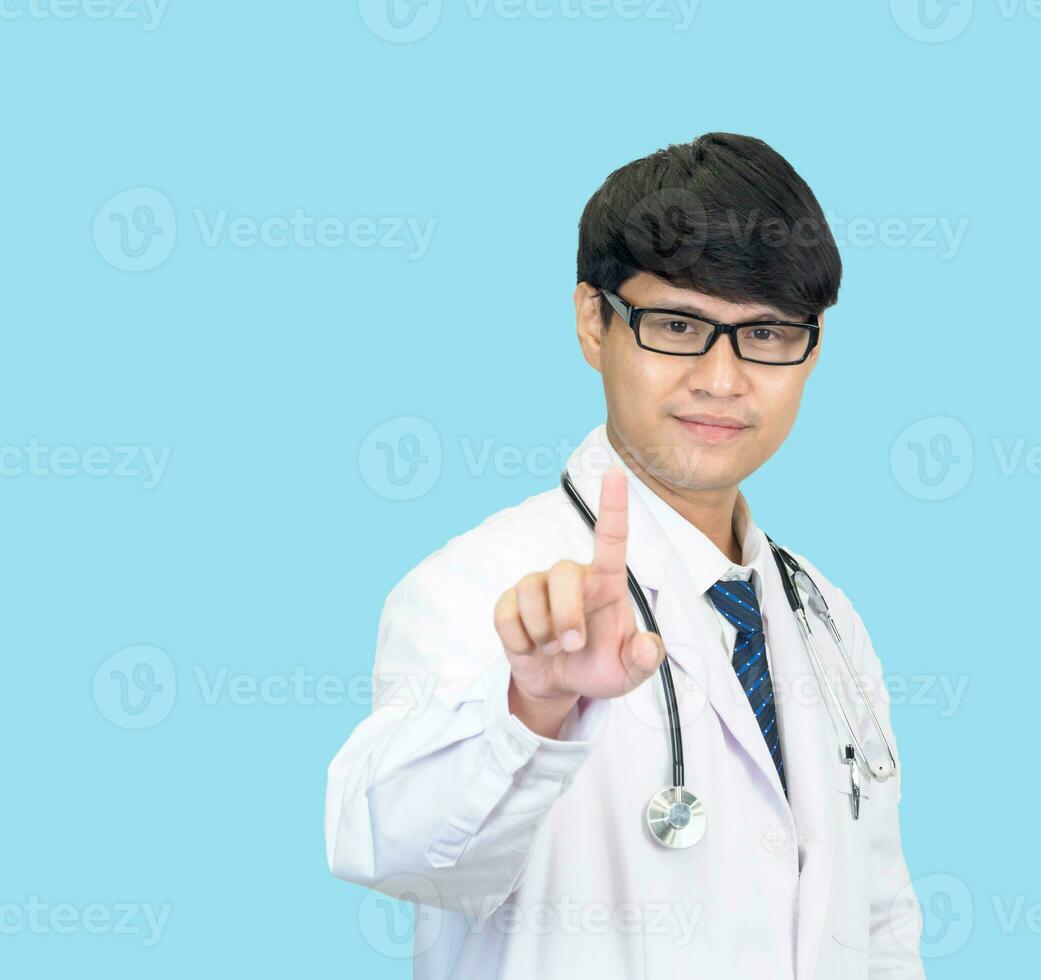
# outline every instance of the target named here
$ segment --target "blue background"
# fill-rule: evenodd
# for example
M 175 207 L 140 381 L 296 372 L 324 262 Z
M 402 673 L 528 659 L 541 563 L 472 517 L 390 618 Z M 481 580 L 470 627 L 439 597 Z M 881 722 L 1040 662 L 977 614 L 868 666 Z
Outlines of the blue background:
M 0 388 L 3 638 L 0 972 L 7 976 L 409 975 L 408 945 L 372 933 L 361 889 L 335 880 L 326 869 L 322 825 L 326 764 L 362 717 L 382 599 L 420 558 L 494 511 L 555 485 L 560 457 L 541 469 L 469 468 L 463 448 L 575 445 L 603 416 L 602 388 L 576 347 L 572 301 L 577 220 L 584 202 L 613 168 L 711 129 L 757 135 L 790 159 L 834 219 L 846 274 L 797 426 L 780 453 L 743 486 L 759 525 L 812 560 L 854 599 L 891 679 L 911 687 L 892 704 L 905 771 L 902 823 L 907 859 L 925 909 L 929 977 L 1026 976 L 1041 947 L 1036 767 L 1038 487 L 1037 317 L 1029 297 L 1037 267 L 1036 59 L 1041 20 L 993 0 L 918 16 L 915 5 L 703 1 L 685 30 L 676 3 L 595 6 L 562 0 L 506 10 L 434 0 L 399 30 L 382 3 L 169 2 L 159 23 L 6 0 L 0 30 L 3 93 L 3 384 Z M 297 208 L 310 217 L 434 222 L 426 250 L 358 225 L 342 246 L 207 244 L 198 219 L 290 217 Z M 161 939 L 81 925 L 87 906 L 170 906 Z M 412 451 L 407 432 L 418 431 L 426 491 L 406 501 L 382 473 L 381 441 Z M 313 682 L 304 695 L 206 693 L 219 677 L 271 683 L 296 671 Z M 144 468 L 145 449 L 168 459 L 153 487 Z M 25 909 L 33 899 L 51 910 L 35 930 Z M 942 221 L 965 230 L 956 249 L 944 245 Z M 939 681 L 967 685 L 956 706 L 942 695 Z M 351 692 L 314 697 L 316 678 Z

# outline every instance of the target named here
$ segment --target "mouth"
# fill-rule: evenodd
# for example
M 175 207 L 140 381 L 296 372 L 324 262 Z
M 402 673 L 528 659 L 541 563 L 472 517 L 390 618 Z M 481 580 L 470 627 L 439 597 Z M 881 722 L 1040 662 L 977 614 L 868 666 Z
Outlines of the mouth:
M 699 414 L 682 417 L 674 416 L 679 423 L 689 432 L 702 442 L 712 444 L 719 444 L 728 442 L 737 438 L 750 427 L 736 419 L 728 417 Z

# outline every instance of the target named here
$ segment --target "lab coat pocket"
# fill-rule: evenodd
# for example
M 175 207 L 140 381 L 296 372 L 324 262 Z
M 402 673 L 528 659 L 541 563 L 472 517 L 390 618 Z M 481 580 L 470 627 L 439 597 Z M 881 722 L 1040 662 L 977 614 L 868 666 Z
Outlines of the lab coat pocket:
M 835 800 L 836 812 L 832 904 L 832 933 L 835 940 L 842 945 L 857 950 L 867 950 L 870 930 L 870 910 L 871 894 L 869 876 L 869 857 L 872 815 L 870 779 L 861 769 L 859 814 L 856 820 L 853 815 L 853 791 L 849 766 L 838 762 L 835 766 Z

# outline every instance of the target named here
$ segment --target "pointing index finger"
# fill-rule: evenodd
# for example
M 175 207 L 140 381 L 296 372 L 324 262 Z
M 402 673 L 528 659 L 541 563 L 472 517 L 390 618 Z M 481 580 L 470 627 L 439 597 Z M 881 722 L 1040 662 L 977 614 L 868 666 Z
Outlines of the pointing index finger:
M 601 482 L 600 502 L 594 533 L 595 538 L 592 565 L 594 571 L 601 574 L 626 576 L 626 549 L 628 530 L 627 483 L 623 470 L 614 465 L 604 473 Z

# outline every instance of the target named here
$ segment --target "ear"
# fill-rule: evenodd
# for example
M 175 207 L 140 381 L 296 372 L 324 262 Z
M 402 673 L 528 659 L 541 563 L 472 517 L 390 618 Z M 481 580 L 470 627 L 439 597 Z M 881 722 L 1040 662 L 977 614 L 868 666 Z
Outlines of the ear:
M 586 282 L 579 282 L 573 294 L 576 313 L 576 330 L 579 343 L 586 361 L 597 371 L 601 371 L 601 352 L 604 328 L 600 310 L 600 291 Z

